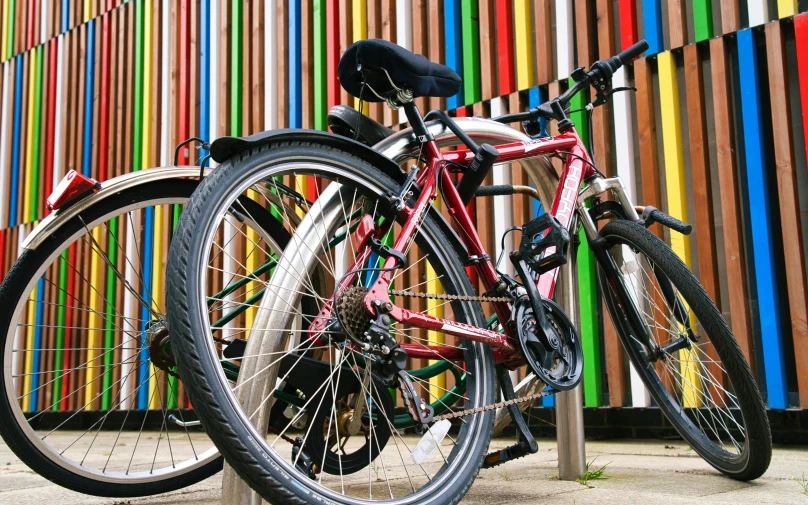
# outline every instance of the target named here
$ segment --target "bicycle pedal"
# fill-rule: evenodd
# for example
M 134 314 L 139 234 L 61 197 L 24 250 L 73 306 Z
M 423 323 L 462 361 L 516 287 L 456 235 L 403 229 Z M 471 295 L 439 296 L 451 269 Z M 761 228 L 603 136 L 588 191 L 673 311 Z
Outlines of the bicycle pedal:
M 522 225 L 522 236 L 519 248 L 519 252 L 522 258 L 530 268 L 540 274 L 544 273 L 567 263 L 570 240 L 571 240 L 569 232 L 552 214 L 545 214 Z
M 525 441 L 521 441 L 516 444 L 507 447 L 497 451 L 492 452 L 486 455 L 483 462 L 482 468 L 491 468 L 505 463 L 534 453 L 538 451 L 538 445 L 533 446 Z

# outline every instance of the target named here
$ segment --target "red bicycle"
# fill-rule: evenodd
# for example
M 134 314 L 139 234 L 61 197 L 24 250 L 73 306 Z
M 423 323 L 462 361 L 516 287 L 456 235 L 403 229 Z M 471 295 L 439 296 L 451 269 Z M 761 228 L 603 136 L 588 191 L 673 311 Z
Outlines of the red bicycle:
M 465 493 L 482 465 L 491 466 L 537 451 L 537 445 L 517 404 L 579 385 L 584 356 L 574 323 L 553 299 L 561 267 L 574 259 L 580 226 L 595 256 L 605 303 L 630 359 L 658 407 L 692 448 L 722 473 L 742 481 L 757 478 L 768 468 L 772 438 L 761 397 L 748 365 L 723 317 L 685 264 L 646 227 L 656 221 L 679 233 L 689 233 L 691 227 L 652 207 L 634 208 L 619 177 L 607 178 L 596 168 L 567 114 L 571 97 L 592 85 L 596 93 L 589 110 L 610 99 L 612 73 L 648 48 L 643 41 L 614 57 L 573 72 L 574 85 L 561 96 L 526 112 L 496 118 L 503 123 L 521 121 L 528 132 L 539 132 L 541 121 L 557 121 L 560 135 L 497 145 L 477 144 L 444 113 L 436 110 L 426 116 L 443 124 L 465 145 L 462 149 L 442 152 L 412 99 L 419 96 L 452 96 L 461 82 L 451 70 L 385 41 L 369 40 L 352 45 L 339 63 L 341 85 L 358 98 L 403 108 L 421 147 L 409 172 L 358 143 L 317 132 L 283 131 L 214 141 L 211 155 L 223 164 L 200 185 L 183 214 L 172 245 L 168 276 L 171 340 L 181 375 L 205 428 L 235 470 L 269 501 L 358 503 L 376 499 L 398 503 L 455 503 Z M 522 233 L 518 248 L 508 254 L 514 276 L 501 271 L 504 253 L 493 259 L 484 248 L 466 207 L 474 196 L 513 194 L 514 186 L 479 186 L 495 164 L 556 155 L 565 160 L 550 211 L 505 233 Z M 207 306 L 231 247 L 250 247 L 247 279 L 254 287 L 232 303 L 251 305 L 244 322 L 225 331 L 213 326 Z M 246 234 L 244 244 L 219 243 L 220 229 L 251 221 L 244 197 L 269 206 L 293 236 L 282 252 Z M 494 409 L 508 407 L 520 437 L 515 445 L 487 454 Z M 508 371 L 525 364 L 547 387 L 516 399 Z M 486 291 L 478 296 L 465 268 L 474 268 Z M 446 373 L 425 380 L 424 360 Z M 489 302 L 497 318 L 486 321 L 481 305 Z M 454 229 L 436 208 L 438 195 Z M 409 416 L 411 429 L 400 429 L 399 416 Z M 274 270 L 260 269 L 272 257 Z

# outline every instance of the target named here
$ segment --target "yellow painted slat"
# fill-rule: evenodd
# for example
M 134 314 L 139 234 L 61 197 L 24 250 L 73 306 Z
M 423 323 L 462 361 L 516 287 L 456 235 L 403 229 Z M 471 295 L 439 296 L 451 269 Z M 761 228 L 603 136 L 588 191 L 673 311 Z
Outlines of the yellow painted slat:
M 534 85 L 534 66 L 532 34 L 532 20 L 530 2 L 529 0 L 514 0 L 515 38 L 516 42 L 517 86 L 519 90 L 526 90 Z
M 666 187 L 669 214 L 683 221 L 688 222 L 684 169 L 678 88 L 675 59 L 669 51 L 658 54 L 658 63 L 660 94 L 660 102 Z M 692 350 L 682 349 L 679 356 L 682 378 L 683 405 L 688 408 L 701 406 L 700 377 L 697 372 L 700 368 L 696 354 Z M 671 236 L 671 249 L 691 268 L 690 244 L 686 236 L 672 231 Z M 696 320 L 691 312 L 691 320 Z
M 784 18 L 792 16 L 798 13 L 798 0 L 778 0 L 778 14 L 779 18 Z
M 35 348 L 35 338 L 34 334 L 36 321 L 36 303 L 29 303 L 27 309 L 27 316 L 25 333 L 26 349 L 30 350 Z M 33 369 L 34 352 L 26 352 L 25 356 L 23 388 L 23 393 L 29 393 L 31 390 L 32 375 Z M 30 395 L 23 397 L 23 411 L 27 412 L 31 411 L 30 406 Z M 31 294 L 30 299 L 37 300 L 38 290 L 36 286 Z
M 245 265 L 246 269 L 245 276 L 254 271 L 259 267 L 260 253 L 261 251 L 259 243 L 260 238 L 253 227 L 247 227 L 246 234 L 247 237 L 245 251 Z M 257 311 L 257 306 L 252 306 L 245 311 L 245 328 L 250 328 L 255 318 Z M 258 287 L 258 282 L 252 281 L 245 286 L 244 302 L 257 293 Z M 248 198 L 260 202 L 258 193 L 253 190 L 248 190 Z M 249 338 L 249 333 L 245 333 L 245 337 Z
M 98 393 L 99 381 L 95 381 L 97 374 L 97 367 L 103 364 L 102 359 L 97 359 L 100 353 L 96 349 L 102 348 L 102 338 L 103 334 L 100 330 L 105 325 L 100 315 L 104 309 L 99 290 L 101 286 L 102 259 L 100 251 L 96 251 L 93 245 L 91 254 L 90 269 L 90 284 L 86 288 L 90 290 L 89 297 L 89 306 L 90 310 L 87 328 L 87 353 L 85 382 L 86 386 L 84 390 L 85 398 L 85 403 L 90 404 Z M 102 244 L 102 231 L 100 225 L 92 230 L 92 244 Z M 92 409 L 93 405 L 88 405 L 88 410 Z
M 352 0 L 352 30 L 353 42 L 366 39 L 368 31 L 367 20 L 367 0 Z M 369 111 L 369 105 L 365 102 L 362 113 L 367 114 Z M 359 110 L 359 99 L 354 97 L 354 105 L 355 109 Z

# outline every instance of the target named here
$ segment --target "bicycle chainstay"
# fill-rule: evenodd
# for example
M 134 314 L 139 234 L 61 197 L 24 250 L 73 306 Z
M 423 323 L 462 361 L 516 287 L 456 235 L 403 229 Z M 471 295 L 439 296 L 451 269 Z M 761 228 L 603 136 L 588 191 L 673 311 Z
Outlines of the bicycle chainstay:
M 431 422 L 433 423 L 441 420 L 458 418 L 482 412 L 506 407 L 510 405 L 523 403 L 554 394 L 557 391 L 545 391 L 541 392 L 474 408 L 445 414 L 434 417 Z M 409 297 L 448 300 L 489 302 L 511 302 L 514 300 L 510 297 L 494 297 L 425 293 L 416 293 L 404 290 L 396 290 L 390 289 L 389 294 L 396 296 L 404 296 Z

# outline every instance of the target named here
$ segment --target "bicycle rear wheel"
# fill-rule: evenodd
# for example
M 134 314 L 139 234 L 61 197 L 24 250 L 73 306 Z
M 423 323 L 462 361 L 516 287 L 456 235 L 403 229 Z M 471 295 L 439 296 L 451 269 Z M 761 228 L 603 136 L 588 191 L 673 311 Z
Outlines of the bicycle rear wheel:
M 50 234 L 37 248 L 23 251 L 0 288 L 0 343 L 2 347 L 3 372 L 0 378 L 0 433 L 17 456 L 33 470 L 60 485 L 81 493 L 114 497 L 143 496 L 176 490 L 206 478 L 222 469 L 222 457 L 202 429 L 180 425 L 196 420 L 180 384 L 166 337 L 162 287 L 167 254 L 174 221 L 199 183 L 194 180 L 167 176 L 161 180 L 141 184 L 94 203 Z M 260 222 L 245 223 L 259 236 L 285 244 L 288 234 L 269 211 L 255 208 L 252 212 Z
M 396 424 L 380 362 L 373 354 L 359 352 L 346 341 L 343 329 L 330 326 L 318 329 L 313 324 L 334 299 L 345 302 L 346 285 L 334 296 L 334 286 L 340 286 L 347 268 L 366 247 L 359 238 L 364 228 L 376 233 L 391 220 L 386 194 L 400 190 L 390 178 L 365 162 L 345 152 L 313 144 L 292 142 L 267 145 L 244 153 L 219 168 L 202 185 L 182 217 L 170 256 L 169 273 L 170 320 L 184 381 L 204 423 L 234 470 L 267 500 L 276 503 L 365 503 L 377 500 L 405 504 L 424 503 L 441 504 L 458 502 L 472 483 L 487 449 L 493 414 L 490 410 L 462 417 L 449 435 L 426 460 L 411 459 L 419 437 L 401 430 Z M 227 224 L 226 212 L 245 194 L 260 201 L 266 194 L 280 194 L 284 200 L 308 213 L 299 227 L 288 224 L 289 213 L 281 213 L 284 222 L 294 234 L 265 290 L 274 295 L 269 304 L 254 305 L 262 324 L 244 327 L 247 354 L 241 354 L 236 387 L 232 390 L 219 362 L 230 352 L 207 336 L 217 332 L 204 306 L 210 292 L 211 259 L 220 252 L 212 238 Z M 425 218 L 410 250 L 414 270 L 397 271 L 396 290 L 435 285 L 451 296 L 473 294 L 467 275 L 451 243 L 431 216 Z M 490 404 L 495 398 L 494 366 L 489 347 L 476 343 L 460 344 L 447 339 L 442 343 L 458 356 L 448 361 L 438 353 L 430 356 L 465 375 L 465 395 L 458 395 L 459 404 L 446 405 L 447 412 Z M 443 306 L 461 323 L 485 325 L 479 303 L 455 299 Z M 413 371 L 421 365 L 411 362 L 406 370 L 428 400 L 447 394 L 449 384 L 426 383 Z M 438 336 L 396 324 L 392 331 L 396 339 L 412 343 L 435 343 Z M 339 195 L 333 220 L 306 220 L 320 212 L 321 189 Z M 367 320 L 360 310 L 338 305 L 342 324 L 356 328 Z M 354 279 L 349 289 L 361 290 L 374 275 L 370 269 Z M 356 409 L 363 409 L 358 433 L 351 431 L 350 420 L 357 419 Z M 376 267 L 379 260 L 370 258 L 361 264 Z M 314 307 L 307 309 L 300 304 L 313 300 Z M 310 262 L 297 263 L 304 255 Z
M 668 246 L 639 223 L 619 219 L 604 226 L 600 232 L 606 242 L 604 258 L 600 258 L 599 274 L 609 312 L 630 358 L 653 399 L 679 433 L 701 457 L 725 475 L 738 480 L 750 480 L 760 477 L 768 468 L 771 458 L 771 433 L 763 402 L 749 365 L 723 317 L 691 271 Z M 621 300 L 616 289 L 620 285 L 625 286 L 631 300 Z M 637 328 L 627 315 L 628 311 L 635 311 L 642 326 Z M 651 342 L 650 350 L 644 343 Z

